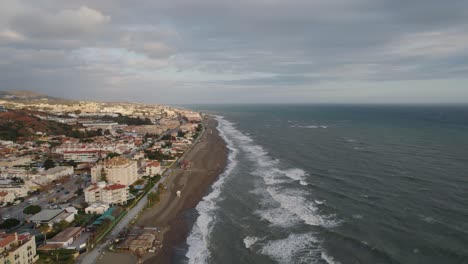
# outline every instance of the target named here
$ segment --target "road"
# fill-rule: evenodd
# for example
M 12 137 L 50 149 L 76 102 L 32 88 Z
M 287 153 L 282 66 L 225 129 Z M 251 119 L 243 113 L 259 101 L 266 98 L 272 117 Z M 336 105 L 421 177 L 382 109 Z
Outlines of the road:
M 127 212 L 127 213 L 120 221 L 111 231 L 106 237 L 106 239 L 95 247 L 94 249 L 83 255 L 77 260 L 77 263 L 86 264 L 91 264 L 98 263 L 99 257 L 103 251 L 109 244 L 112 240 L 115 237 L 129 225 L 132 220 L 136 218 L 139 213 L 143 210 L 146 205 L 147 201 L 147 195 L 145 195 L 134 207 Z M 159 184 L 165 180 L 170 174 L 170 169 L 168 169 L 162 176 L 158 183 L 147 193 L 151 192 L 156 191 Z
M 143 210 L 146 205 L 147 201 L 147 194 L 132 208 L 128 212 L 120 221 L 111 231 L 106 237 L 104 241 L 99 244 L 92 250 L 82 255 L 78 258 L 76 263 L 85 264 L 92 264 L 99 263 L 100 257 L 101 255 L 112 240 L 115 237 L 129 225 L 132 220 L 136 218 L 139 213 Z M 172 169 L 168 168 L 163 174 L 161 178 L 148 193 L 150 192 L 157 191 L 158 185 L 166 181 L 168 177 L 170 177 Z M 198 143 L 200 138 L 204 131 L 204 125 L 203 129 L 199 136 L 192 146 L 188 149 L 184 153 L 178 160 L 183 159 L 190 149 Z
M 46 209 L 49 204 L 50 200 L 54 199 L 58 202 L 66 196 L 75 192 L 78 188 L 76 181 L 81 177 L 84 182 L 85 176 L 79 176 L 79 177 L 72 178 L 70 179 L 62 185 L 57 185 L 54 189 L 50 189 L 54 192 L 48 193 L 44 192 L 38 195 L 30 196 L 25 198 L 25 201 L 17 205 L 7 206 L 9 207 L 0 208 L 0 214 L 3 218 L 8 215 L 12 218 L 15 218 L 23 222 L 28 215 L 23 214 L 23 209 L 30 205 L 29 204 L 28 200 L 34 197 L 38 199 L 30 204 L 39 205 L 42 209 Z M 63 186 L 64 190 L 60 190 Z M 70 192 L 66 195 L 65 192 Z

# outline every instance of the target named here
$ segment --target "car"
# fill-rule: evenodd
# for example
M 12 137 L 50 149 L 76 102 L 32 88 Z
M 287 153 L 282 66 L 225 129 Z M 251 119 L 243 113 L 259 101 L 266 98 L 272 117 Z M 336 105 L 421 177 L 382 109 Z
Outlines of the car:
M 5 215 L 4 217 L 3 215 L 3 220 L 6 220 L 11 218 L 11 216 L 9 215 Z
M 66 190 L 65 194 L 69 194 L 71 192 L 67 191 Z

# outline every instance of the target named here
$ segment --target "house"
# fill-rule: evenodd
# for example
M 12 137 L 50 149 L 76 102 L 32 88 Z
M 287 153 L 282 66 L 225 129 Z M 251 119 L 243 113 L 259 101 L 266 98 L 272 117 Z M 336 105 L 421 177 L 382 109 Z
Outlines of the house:
M 146 165 L 145 170 L 146 168 L 146 175 L 150 176 L 154 176 L 160 174 L 161 172 L 161 165 L 158 161 L 154 161 Z
M 85 200 L 88 204 L 97 203 L 101 203 L 109 205 L 122 204 L 126 204 L 129 197 L 129 190 L 127 186 L 120 184 L 109 184 L 109 185 L 102 181 L 103 182 L 96 183 L 89 186 L 84 190 Z
M 15 199 L 15 197 L 14 193 L 10 192 L 6 192 L 2 191 L 1 193 L 0 191 L 0 203 L 5 204 L 9 203 L 13 203 Z
M 91 179 L 93 183 L 96 183 L 104 180 L 110 183 L 120 184 L 128 186 L 132 184 L 139 179 L 137 163 L 136 161 L 128 159 L 122 156 L 118 156 L 111 159 L 106 160 L 97 165 L 91 169 Z
M 65 160 L 69 161 L 72 160 L 76 162 L 82 163 L 86 162 L 95 163 L 100 157 L 100 152 L 96 150 L 84 150 L 78 151 L 80 150 L 76 150 L 72 151 L 64 151 L 63 155 Z
M 9 234 L 3 233 L 0 236 L 0 263 L 28 264 L 34 263 L 38 260 L 38 256 L 36 253 L 36 245 L 34 237 L 28 233 L 22 234 L 13 233 Z
M 85 213 L 88 214 L 96 214 L 101 215 L 109 209 L 109 205 L 108 204 L 98 203 L 92 203 L 86 208 L 85 209 Z
M 0 192 L 14 193 L 15 198 L 27 196 L 28 188 L 25 184 L 12 181 L 12 180 L 7 179 L 5 180 L 0 180 Z
M 45 209 L 29 218 L 28 222 L 32 222 L 37 226 L 38 226 L 42 224 L 46 224 L 50 226 L 51 227 L 56 223 L 63 221 L 70 223 L 74 221 L 75 213 L 73 212 L 69 212 L 65 209 Z
M 14 157 L 0 160 L 0 167 L 11 167 L 16 166 L 29 165 L 32 161 L 30 156 L 22 156 L 20 157 Z
M 73 175 L 74 171 L 74 170 L 73 166 L 60 166 L 52 168 L 51 168 L 45 171 L 44 171 L 43 175 L 49 180 L 51 181 L 59 179 L 65 176 L 68 176 Z
M 81 227 L 68 227 L 63 230 L 52 238 L 47 240 L 46 244 L 53 245 L 60 245 L 60 248 L 65 248 L 71 246 L 74 241 L 82 234 L 85 229 Z

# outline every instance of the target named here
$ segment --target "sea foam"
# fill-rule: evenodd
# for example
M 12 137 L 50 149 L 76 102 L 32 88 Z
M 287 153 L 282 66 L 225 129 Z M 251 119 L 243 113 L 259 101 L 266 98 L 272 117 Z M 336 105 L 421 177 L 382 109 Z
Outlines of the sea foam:
M 283 239 L 276 240 L 270 241 L 265 244 L 260 251 L 261 254 L 267 255 L 276 261 L 280 263 L 319 263 L 321 248 L 317 240 L 312 233 L 306 233 L 304 234 L 291 234 L 287 237 Z
M 215 216 L 215 212 L 217 208 L 217 202 L 219 199 L 223 185 L 225 181 L 237 164 L 236 158 L 238 151 L 234 146 L 233 142 L 226 136 L 226 133 L 235 133 L 236 131 L 232 124 L 221 117 L 217 115 L 216 119 L 218 122 L 218 130 L 221 136 L 225 141 L 229 150 L 228 163 L 225 171 L 221 174 L 216 182 L 212 186 L 212 191 L 197 205 L 196 210 L 198 211 L 199 215 L 188 238 L 187 237 L 188 250 L 185 256 L 189 259 L 188 263 L 207 263 L 209 256 L 209 252 L 208 248 L 211 230 L 213 227 L 213 223 Z

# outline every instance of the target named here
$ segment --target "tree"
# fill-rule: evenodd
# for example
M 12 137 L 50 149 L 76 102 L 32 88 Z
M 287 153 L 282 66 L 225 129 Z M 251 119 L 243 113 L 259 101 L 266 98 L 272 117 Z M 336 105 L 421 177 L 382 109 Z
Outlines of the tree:
M 51 169 L 49 168 L 54 168 L 55 166 L 55 162 L 53 160 L 49 159 L 45 160 L 45 161 L 43 165 L 46 170 Z
M 107 154 L 107 158 L 111 159 L 112 158 L 119 156 L 120 156 L 120 154 L 115 152 L 110 152 L 112 153 Z
M 68 162 L 67 160 L 67 163 L 69 166 L 73 166 L 75 169 L 77 166 L 77 165 L 75 161 L 73 160 L 69 160 Z
M 10 229 L 20 224 L 20 220 L 12 218 L 5 220 L 4 222 L 0 224 L 0 229 Z
M 31 205 L 27 207 L 23 210 L 23 213 L 32 215 L 33 214 L 39 213 L 42 210 L 40 206 L 36 205 Z
M 102 168 L 101 171 L 101 181 L 103 181 L 107 182 L 107 174 L 104 168 Z
M 182 131 L 178 131 L 177 137 L 184 137 L 185 135 L 186 134 Z

